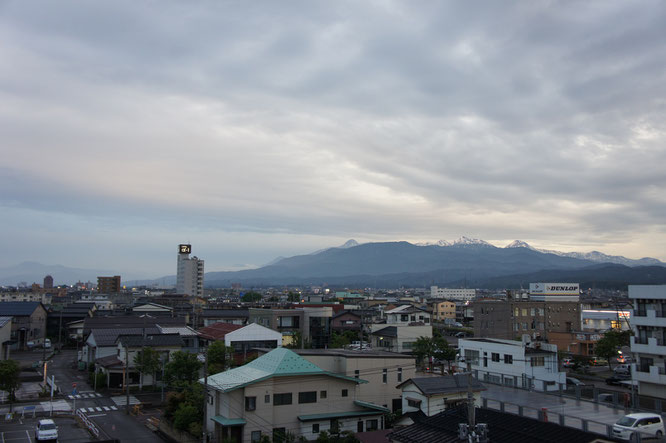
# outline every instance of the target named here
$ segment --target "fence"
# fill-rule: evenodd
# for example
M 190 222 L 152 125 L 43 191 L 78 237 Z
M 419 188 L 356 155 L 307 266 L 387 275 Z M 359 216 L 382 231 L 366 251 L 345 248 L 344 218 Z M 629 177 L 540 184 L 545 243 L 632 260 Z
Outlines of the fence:
M 95 424 L 87 418 L 87 416 L 83 413 L 81 409 L 80 409 L 76 411 L 76 415 L 81 419 L 91 433 L 97 438 L 99 438 L 99 434 L 100 434 L 99 430 Z

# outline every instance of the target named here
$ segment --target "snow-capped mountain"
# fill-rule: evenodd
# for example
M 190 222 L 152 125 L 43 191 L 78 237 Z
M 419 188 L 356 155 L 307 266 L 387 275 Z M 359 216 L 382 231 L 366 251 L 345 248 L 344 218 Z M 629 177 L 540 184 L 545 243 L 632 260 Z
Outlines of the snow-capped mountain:
M 444 247 L 449 246 L 452 244 L 451 243 L 445 240 L 439 240 L 436 242 L 423 242 L 415 243 L 416 246 L 437 246 Z
M 544 253 L 573 258 L 587 260 L 600 263 L 609 263 L 620 264 L 628 266 L 644 266 L 657 265 L 662 266 L 666 264 L 657 259 L 647 257 L 639 259 L 631 259 L 621 256 L 615 256 L 602 253 L 598 251 L 584 252 L 563 252 L 559 251 L 535 248 L 523 241 L 519 240 L 515 240 L 504 248 L 517 248 L 522 247 Z
M 356 240 L 352 239 L 351 239 L 347 241 L 342 245 L 336 248 L 345 249 L 353 247 L 360 245 L 359 244 Z
M 495 247 L 489 243 L 485 241 L 480 239 L 470 238 L 465 236 L 461 236 L 460 238 L 454 241 L 452 245 L 457 246 L 470 246 L 475 245 L 486 246 Z

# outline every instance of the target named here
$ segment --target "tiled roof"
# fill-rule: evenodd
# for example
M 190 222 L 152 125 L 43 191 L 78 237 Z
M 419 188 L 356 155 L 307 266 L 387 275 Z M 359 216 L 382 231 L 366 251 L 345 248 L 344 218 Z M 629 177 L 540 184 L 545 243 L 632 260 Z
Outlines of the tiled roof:
M 397 337 L 397 327 L 395 326 L 389 326 L 371 333 L 373 335 L 380 336 L 393 337 Z
M 200 317 L 208 317 L 231 318 L 249 318 L 249 313 L 248 309 L 204 309 Z
M 38 302 L 0 302 L 0 316 L 30 316 L 37 308 L 42 303 Z
M 484 408 L 476 408 L 476 423 L 487 423 L 489 431 L 488 436 L 490 441 L 494 443 L 513 443 L 517 442 L 544 443 L 587 443 L 595 441 L 599 435 L 556 424 Z M 467 413 L 466 408 L 453 408 L 436 415 L 418 420 L 412 425 L 400 429 L 388 435 L 391 441 L 403 443 L 440 442 L 445 443 L 459 443 L 458 434 L 458 423 L 467 423 Z
M 356 313 L 353 311 L 348 310 L 344 310 L 334 315 L 333 316 L 332 318 L 334 319 L 341 316 L 345 315 L 349 315 L 354 316 L 360 318 L 360 315 Z
M 219 340 L 224 339 L 225 335 L 230 332 L 240 329 L 244 327 L 243 325 L 237 325 L 223 322 L 219 322 L 197 330 L 199 334 L 202 338 L 205 338 L 211 340 Z
M 183 346 L 183 341 L 179 334 L 156 334 L 144 336 L 140 334 L 135 335 L 120 335 L 117 340 L 124 346 L 133 347 L 169 346 Z
M 118 336 L 122 334 L 127 335 L 143 335 L 144 329 L 142 328 L 125 328 L 123 329 L 96 329 L 91 332 L 98 347 L 99 346 L 112 346 L 116 344 Z M 149 327 L 144 330 L 146 334 L 159 334 L 160 330 L 154 327 Z
M 194 337 L 198 335 L 197 332 L 188 326 L 170 327 L 164 327 L 158 324 L 157 327 L 162 334 L 178 334 L 182 337 Z
M 245 365 L 208 377 L 208 385 L 225 393 L 269 378 L 283 376 L 295 376 L 322 375 L 335 377 L 357 383 L 367 383 L 367 381 L 328 372 L 323 370 L 314 364 L 306 360 L 291 350 L 284 348 L 277 348 Z
M 123 362 L 118 359 L 116 355 L 110 355 L 108 356 L 107 356 L 96 359 L 96 363 L 97 363 L 101 366 L 107 368 L 120 366 L 120 367 L 124 366 Z
M 158 317 L 153 317 L 152 313 L 147 316 L 127 315 L 101 316 L 89 317 L 85 318 L 84 330 L 84 334 L 88 333 L 93 329 L 121 329 L 151 327 L 156 327 L 156 323 L 164 327 L 179 326 L 185 326 L 186 322 L 184 318 Z
M 462 392 L 468 390 L 468 376 L 465 374 L 454 374 L 456 375 L 437 377 L 426 377 L 412 378 L 396 386 L 400 388 L 411 382 L 425 395 L 444 394 Z M 476 379 L 472 377 L 472 390 L 476 392 L 487 389 Z

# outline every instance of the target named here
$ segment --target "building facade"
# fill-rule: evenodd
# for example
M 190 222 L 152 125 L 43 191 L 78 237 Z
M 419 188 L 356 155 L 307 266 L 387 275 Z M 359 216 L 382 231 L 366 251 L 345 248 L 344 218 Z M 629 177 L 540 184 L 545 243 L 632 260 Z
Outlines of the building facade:
M 450 288 L 440 288 L 436 286 L 431 286 L 430 294 L 431 298 L 437 298 L 458 301 L 471 301 L 475 299 L 476 295 L 476 289 Z
M 446 322 L 447 320 L 455 322 L 456 318 L 456 303 L 451 301 L 433 301 L 430 303 L 432 314 L 432 319 L 435 321 Z
M 102 276 L 98 276 L 97 281 L 98 279 L 97 287 L 99 293 L 108 294 L 117 293 L 121 291 L 121 277 L 119 276 L 106 277 Z
M 465 365 L 470 365 L 473 372 L 480 381 L 514 387 L 518 387 L 543 391 L 556 391 L 560 389 L 560 385 L 566 383 L 566 372 L 559 372 L 557 349 L 555 345 L 530 340 L 526 334 L 522 341 L 478 338 L 466 339 L 459 340 L 460 355 L 465 357 Z
M 179 245 L 177 263 L 177 275 L 176 292 L 180 294 L 185 294 L 189 296 L 194 296 L 203 297 L 204 277 L 204 261 L 194 256 L 190 258 L 191 249 L 191 245 L 185 244 Z
M 631 351 L 634 355 L 635 362 L 632 366 L 632 379 L 638 382 L 638 391 L 640 395 L 646 395 L 666 399 L 666 285 L 629 285 L 628 290 L 629 298 L 633 301 L 634 309 L 632 324 L 634 335 L 630 338 Z

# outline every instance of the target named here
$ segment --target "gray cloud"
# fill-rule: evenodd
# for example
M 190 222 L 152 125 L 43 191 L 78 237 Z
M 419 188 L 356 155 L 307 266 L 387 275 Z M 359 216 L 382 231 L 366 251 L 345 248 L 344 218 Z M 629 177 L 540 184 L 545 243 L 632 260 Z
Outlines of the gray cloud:
M 429 1 L 416 8 L 407 2 L 359 3 L 161 3 L 159 7 L 134 2 L 94 3 L 71 1 L 49 6 L 7 1 L 0 8 L 0 61 L 0 129 L 3 133 L 0 205 L 19 226 L 31 211 L 52 215 L 57 224 L 38 228 L 59 236 L 59 224 L 76 224 L 83 244 L 95 235 L 98 224 L 128 238 L 144 240 L 146 250 L 183 232 L 207 233 L 197 240 L 225 247 L 213 238 L 232 242 L 230 233 L 258 233 L 256 245 L 247 239 L 224 251 L 205 250 L 219 267 L 271 260 L 266 251 L 306 252 L 352 237 L 368 240 L 453 238 L 463 234 L 504 242 L 520 237 L 543 246 L 663 257 L 665 200 L 659 191 L 666 185 L 664 140 L 665 7 L 659 1 L 640 4 L 596 2 L 443 4 Z M 57 243 L 54 238 L 29 249 L 31 259 L 52 255 Z M 16 228 L 18 241 L 31 242 L 27 230 Z M 123 253 L 110 250 L 107 268 Z M 8 264 L 16 257 L 7 255 L 1 259 Z

